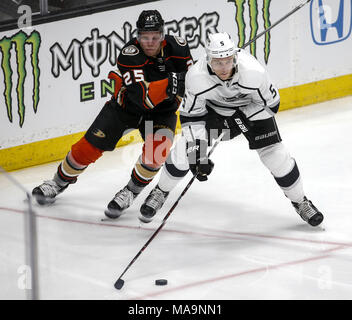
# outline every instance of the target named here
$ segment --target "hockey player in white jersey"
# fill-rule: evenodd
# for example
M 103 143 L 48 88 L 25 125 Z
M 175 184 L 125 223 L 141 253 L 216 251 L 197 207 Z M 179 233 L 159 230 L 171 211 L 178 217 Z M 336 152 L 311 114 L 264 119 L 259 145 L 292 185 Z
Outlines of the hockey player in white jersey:
M 207 148 L 222 132 L 226 133 L 222 139 L 231 139 L 242 133 L 248 141 L 250 149 L 255 150 L 263 164 L 271 173 L 277 183 L 302 219 L 313 226 L 319 225 L 323 220 L 323 216 L 305 195 L 302 184 L 302 180 L 295 160 L 289 153 L 283 143 L 274 116 L 279 109 L 280 99 L 279 93 L 263 66 L 250 54 L 237 48 L 234 43 L 226 33 L 209 34 L 209 39 L 206 45 L 206 56 L 200 59 L 188 72 L 186 76 L 186 92 L 180 110 L 182 129 L 182 136 L 170 154 L 163 168 L 158 185 L 153 189 L 141 207 L 140 221 L 150 222 L 157 211 L 161 208 L 169 193 L 186 174 L 190 170 L 201 181 L 206 181 L 214 166 L 213 162 L 207 158 Z

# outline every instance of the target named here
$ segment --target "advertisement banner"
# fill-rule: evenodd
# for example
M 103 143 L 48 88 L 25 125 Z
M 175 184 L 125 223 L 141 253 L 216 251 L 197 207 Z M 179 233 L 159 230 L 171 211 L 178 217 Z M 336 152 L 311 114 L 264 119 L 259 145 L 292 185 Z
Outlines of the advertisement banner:
M 195 60 L 204 54 L 204 45 L 209 33 L 227 31 L 231 36 L 239 48 L 285 15 L 303 1 L 255 0 L 218 0 L 215 7 L 214 1 L 194 0 L 162 0 L 93 14 L 0 33 L 0 150 L 85 131 L 94 119 L 112 93 L 114 85 L 107 77 L 109 71 L 116 69 L 116 59 L 121 49 L 136 33 L 136 21 L 141 11 L 149 9 L 159 9 L 166 23 L 165 27 L 166 33 L 182 37 L 187 40 Z M 301 9 L 246 48 L 252 54 L 267 68 L 273 80 L 281 89 L 345 75 L 352 74 L 352 63 L 349 55 L 352 50 L 351 30 L 352 26 L 352 0 L 312 0 L 310 4 Z

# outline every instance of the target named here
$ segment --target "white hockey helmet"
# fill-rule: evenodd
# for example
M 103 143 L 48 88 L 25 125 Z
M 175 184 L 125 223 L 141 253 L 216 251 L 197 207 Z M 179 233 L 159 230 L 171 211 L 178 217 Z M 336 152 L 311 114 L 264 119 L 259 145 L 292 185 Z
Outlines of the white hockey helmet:
M 234 56 L 234 66 L 236 65 L 237 59 L 237 53 L 238 49 L 227 33 L 223 32 L 224 33 L 219 33 L 209 34 L 208 40 L 206 42 L 205 48 L 207 57 L 207 61 L 210 66 L 212 58 L 225 58 L 230 56 Z

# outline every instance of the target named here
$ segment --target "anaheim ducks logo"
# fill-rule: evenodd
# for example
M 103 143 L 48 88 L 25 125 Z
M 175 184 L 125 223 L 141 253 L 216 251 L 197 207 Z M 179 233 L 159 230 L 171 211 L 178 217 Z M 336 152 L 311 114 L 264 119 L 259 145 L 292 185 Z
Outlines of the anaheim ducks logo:
M 105 138 L 106 136 L 104 132 L 103 132 L 99 129 L 95 129 L 92 131 L 93 135 L 94 135 L 100 138 Z
M 124 55 L 128 55 L 133 56 L 138 54 L 139 53 L 139 49 L 135 46 L 133 45 L 131 45 L 127 47 L 122 50 L 122 54 Z
M 181 37 L 178 36 L 174 36 L 175 39 L 177 43 L 181 46 L 186 46 L 187 42 L 186 40 Z

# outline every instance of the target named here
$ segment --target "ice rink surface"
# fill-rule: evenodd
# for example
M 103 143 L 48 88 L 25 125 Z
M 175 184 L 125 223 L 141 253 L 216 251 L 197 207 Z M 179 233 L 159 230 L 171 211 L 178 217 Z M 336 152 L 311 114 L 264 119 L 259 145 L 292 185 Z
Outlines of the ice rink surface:
M 306 224 L 296 213 L 254 151 L 250 151 L 244 136 L 219 144 L 212 156 L 215 166 L 208 182 L 195 182 L 180 202 L 161 231 L 123 277 L 126 285 L 119 291 L 114 288 L 114 282 L 156 229 L 191 177 L 190 173 L 169 196 L 166 203 L 152 223 L 141 226 L 137 218 L 140 206 L 158 178 L 139 196 L 126 214 L 115 221 L 102 221 L 104 209 L 115 193 L 127 183 L 132 168 L 141 150 L 141 144 L 130 145 L 107 153 L 93 165 L 50 206 L 34 206 L 37 217 L 40 299 L 104 299 L 119 300 L 136 299 L 181 300 L 290 299 L 352 299 L 352 147 L 351 136 L 352 114 L 352 96 L 302 108 L 281 112 L 276 117 L 283 141 L 298 164 L 307 195 L 326 217 L 322 226 L 314 228 Z M 0 173 L 0 299 L 26 299 L 24 225 L 25 194 Z M 53 177 L 59 162 L 55 162 L 12 172 L 12 176 L 28 190 Z M 161 278 L 169 280 L 167 286 L 155 286 L 154 281 Z

